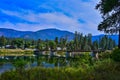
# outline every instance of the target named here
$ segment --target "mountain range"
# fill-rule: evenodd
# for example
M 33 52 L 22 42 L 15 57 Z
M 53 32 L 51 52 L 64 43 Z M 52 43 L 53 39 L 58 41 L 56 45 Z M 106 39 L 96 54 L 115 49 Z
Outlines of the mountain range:
M 39 30 L 34 32 L 30 31 L 20 31 L 11 29 L 1 28 L 0 29 L 0 36 L 4 35 L 5 37 L 12 38 L 18 38 L 31 39 L 35 39 L 35 40 L 39 39 L 46 40 L 44 39 L 53 40 L 55 39 L 55 37 L 61 38 L 62 37 L 66 37 L 70 40 L 72 40 L 74 37 L 74 33 L 68 31 L 64 31 L 56 29 L 47 29 Z M 99 38 L 103 37 L 105 35 L 103 34 L 99 35 L 96 35 L 92 36 L 92 41 L 99 40 Z M 115 43 L 118 43 L 118 35 L 107 35 L 110 37 L 117 42 Z
M 19 31 L 11 29 L 1 28 L 0 29 L 0 36 L 4 35 L 5 37 L 12 38 L 18 38 L 31 39 L 35 39 L 35 40 L 39 39 L 46 40 L 44 39 L 54 40 L 56 36 L 57 37 L 59 38 L 64 37 L 62 38 L 66 37 L 70 40 L 73 39 L 74 35 L 74 33 L 66 31 L 64 31 L 56 29 L 47 29 L 39 30 L 34 32 L 30 31 Z

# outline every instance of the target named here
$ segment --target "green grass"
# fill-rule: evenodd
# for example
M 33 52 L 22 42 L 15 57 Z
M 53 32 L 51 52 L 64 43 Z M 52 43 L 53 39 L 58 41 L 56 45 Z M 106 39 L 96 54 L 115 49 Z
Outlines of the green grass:
M 25 55 L 26 53 L 26 55 L 33 54 L 33 51 L 32 50 L 28 50 L 16 49 L 0 49 L 0 54 L 1 56 L 5 56 L 10 55 L 8 56 L 19 55 L 17 56 L 21 55 Z

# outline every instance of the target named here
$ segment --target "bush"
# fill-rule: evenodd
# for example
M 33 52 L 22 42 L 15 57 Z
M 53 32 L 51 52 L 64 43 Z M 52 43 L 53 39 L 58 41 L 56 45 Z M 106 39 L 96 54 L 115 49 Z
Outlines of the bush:
M 106 59 L 111 58 L 111 51 L 107 51 L 109 50 L 106 51 L 99 54 L 100 59 Z
M 117 48 L 113 50 L 111 56 L 114 61 L 119 62 L 120 62 L 120 49 Z
M 110 59 L 104 59 L 106 60 L 96 62 L 94 65 L 94 68 L 92 72 L 94 75 L 94 80 L 120 80 L 120 76 L 119 78 L 120 72 L 120 64 Z

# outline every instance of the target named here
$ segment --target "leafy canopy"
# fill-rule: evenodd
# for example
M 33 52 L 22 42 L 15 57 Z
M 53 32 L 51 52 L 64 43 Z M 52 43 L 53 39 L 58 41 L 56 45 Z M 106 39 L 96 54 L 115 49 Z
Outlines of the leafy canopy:
M 119 31 L 120 27 L 120 0 L 102 0 L 99 2 L 100 3 L 96 5 L 96 9 L 98 9 L 102 15 L 103 20 L 98 26 L 98 30 L 103 31 L 107 33 L 117 33 Z

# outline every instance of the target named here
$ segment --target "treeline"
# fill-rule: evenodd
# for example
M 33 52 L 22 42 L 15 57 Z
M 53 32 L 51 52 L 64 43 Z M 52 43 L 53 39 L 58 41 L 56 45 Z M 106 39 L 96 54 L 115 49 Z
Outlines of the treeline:
M 97 49 L 106 50 L 110 50 L 114 48 L 115 46 L 116 48 L 116 44 L 114 40 L 111 39 L 113 38 L 111 38 L 106 35 L 102 37 L 100 37 L 97 41 L 97 39 L 94 41 L 92 41 L 92 34 L 85 35 L 85 36 L 81 33 L 75 32 L 75 35 L 74 40 L 69 42 L 67 46 L 68 49 L 71 50 L 76 50 L 74 51 L 79 50 L 89 50 L 87 51 L 92 50 L 99 50 Z
M 92 41 L 92 34 L 84 35 L 81 33 L 75 32 L 74 39 L 70 41 L 69 39 L 68 41 L 67 37 L 65 38 L 61 37 L 61 38 L 56 37 L 54 40 L 46 40 L 48 39 L 44 40 L 39 39 L 37 40 L 24 39 L 18 38 L 7 38 L 3 36 L 0 37 L 0 47 L 3 48 L 7 46 L 5 45 L 10 45 L 15 47 L 13 48 L 19 48 L 23 49 L 28 48 L 32 48 L 32 49 L 36 48 L 40 50 L 51 50 L 49 49 L 56 50 L 65 50 L 70 51 L 85 50 L 87 51 L 92 50 L 96 50 L 100 49 L 105 50 L 110 50 L 114 48 L 115 46 L 116 48 L 116 44 L 115 41 L 111 39 L 111 38 L 106 35 L 100 38 L 99 39 L 99 40 Z

